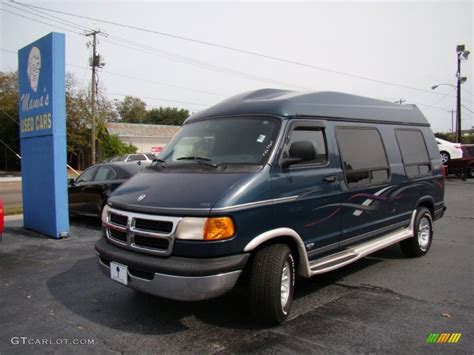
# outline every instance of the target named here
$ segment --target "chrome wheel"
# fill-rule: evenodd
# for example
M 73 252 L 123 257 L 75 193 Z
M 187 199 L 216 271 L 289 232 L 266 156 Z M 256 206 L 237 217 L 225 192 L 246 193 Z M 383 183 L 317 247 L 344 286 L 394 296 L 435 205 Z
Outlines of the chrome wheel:
M 288 302 L 290 294 L 291 280 L 291 273 L 290 266 L 288 261 L 285 261 L 285 263 L 283 267 L 281 279 L 281 306 L 283 310 L 284 314 L 285 312 L 285 308 Z
M 450 157 L 448 153 L 443 151 L 443 152 L 440 153 L 441 159 L 443 164 L 447 164 L 448 160 L 449 162 Z
M 422 217 L 419 223 L 418 228 L 418 242 L 419 246 L 422 251 L 426 251 L 428 247 L 430 242 L 431 230 L 431 224 L 428 218 L 426 217 Z

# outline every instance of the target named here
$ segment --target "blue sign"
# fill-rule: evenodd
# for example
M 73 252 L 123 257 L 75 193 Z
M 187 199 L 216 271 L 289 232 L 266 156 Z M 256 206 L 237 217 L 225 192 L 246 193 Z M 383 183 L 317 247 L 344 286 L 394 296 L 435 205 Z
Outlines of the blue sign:
M 65 100 L 65 34 L 55 33 L 50 34 L 30 44 L 19 51 L 19 106 L 22 183 L 24 227 L 30 229 L 35 230 L 55 238 L 60 238 L 68 235 L 69 228 L 67 185 L 66 149 Z

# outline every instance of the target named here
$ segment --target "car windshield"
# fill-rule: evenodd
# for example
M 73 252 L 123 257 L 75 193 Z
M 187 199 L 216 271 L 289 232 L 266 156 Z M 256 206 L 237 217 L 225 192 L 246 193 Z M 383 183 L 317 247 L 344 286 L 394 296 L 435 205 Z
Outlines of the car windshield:
M 228 118 L 211 119 L 190 123 L 183 126 L 158 157 L 168 163 L 173 162 L 186 163 L 204 161 L 216 164 L 238 164 L 261 165 L 265 163 L 274 146 L 280 125 L 279 119 L 269 117 L 234 117 Z

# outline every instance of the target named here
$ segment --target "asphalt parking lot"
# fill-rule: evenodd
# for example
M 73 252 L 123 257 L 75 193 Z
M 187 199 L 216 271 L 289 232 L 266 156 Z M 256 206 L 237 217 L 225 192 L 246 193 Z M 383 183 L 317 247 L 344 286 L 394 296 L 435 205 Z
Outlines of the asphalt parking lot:
M 291 317 L 279 327 L 263 328 L 254 322 L 241 292 L 234 292 L 215 300 L 192 303 L 177 302 L 144 295 L 123 287 L 106 278 L 96 266 L 94 243 L 100 236 L 100 225 L 96 219 L 72 219 L 71 237 L 64 240 L 52 240 L 24 230 L 21 220 L 8 220 L 0 249 L 0 353 L 41 353 L 52 352 L 99 353 L 112 352 L 259 353 L 277 352 L 286 353 L 352 353 L 356 352 L 407 353 L 455 352 L 472 354 L 474 347 L 474 289 L 473 285 L 474 227 L 474 178 L 465 182 L 453 179 L 446 182 L 446 201 L 448 209 L 444 218 L 435 223 L 435 238 L 429 254 L 423 258 L 406 259 L 396 245 L 337 271 L 297 283 Z M 429 333 L 462 333 L 458 344 L 426 344 Z

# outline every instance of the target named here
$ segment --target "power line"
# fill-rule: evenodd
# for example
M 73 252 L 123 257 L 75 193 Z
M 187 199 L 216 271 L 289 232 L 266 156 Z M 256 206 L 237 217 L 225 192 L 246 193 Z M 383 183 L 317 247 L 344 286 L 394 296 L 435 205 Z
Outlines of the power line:
M 202 93 L 215 96 L 223 97 L 223 95 L 215 93 L 197 89 L 165 83 L 137 77 L 127 75 L 109 71 L 106 69 L 102 69 L 100 73 L 105 74 L 113 75 L 130 79 L 139 81 L 148 82 L 154 84 L 166 86 L 180 89 L 187 90 L 195 92 Z M 79 68 L 85 70 L 89 70 L 89 68 L 83 66 L 72 64 L 67 64 L 67 66 Z
M 13 122 L 17 125 L 19 126 L 19 122 L 18 124 L 17 120 L 15 120 L 13 116 L 12 116 L 2 108 L 0 106 L 0 110 Z
M 10 3 L 2 2 L 2 4 L 10 7 L 18 11 L 22 11 L 35 16 L 46 19 L 50 21 L 56 22 L 76 29 L 83 30 L 83 31 L 88 29 L 80 25 L 78 25 L 72 22 L 67 22 L 62 20 L 57 17 L 50 15 L 44 12 L 39 10 L 34 10 L 37 12 L 32 12 L 20 7 L 14 6 Z M 47 16 L 43 16 L 37 13 L 41 13 Z
M 438 93 L 431 91 L 388 81 L 375 79 L 363 76 L 331 69 L 313 65 L 292 60 L 251 51 L 229 46 L 206 41 L 199 40 L 187 37 L 176 35 L 169 33 L 149 29 L 101 19 L 57 10 L 18 2 L 14 2 L 17 4 L 28 7 L 47 11 L 84 19 L 100 22 L 112 25 L 149 33 L 195 43 L 228 50 L 254 56 L 268 59 L 285 63 L 322 71 L 354 78 L 402 88 L 428 93 L 435 95 L 443 95 Z
M 16 56 L 17 52 L 10 50 L 0 48 L 0 51 L 2 51 L 14 54 L 15 54 Z
M 123 77 L 131 79 L 137 80 L 154 83 L 161 85 L 163 85 L 189 90 L 196 91 L 197 89 L 182 87 L 169 84 L 152 81 L 147 79 L 139 78 L 117 73 L 103 70 L 103 73 L 106 73 Z M 442 98 L 433 104 L 427 104 L 418 102 L 410 101 L 414 104 L 428 108 L 432 109 L 441 110 L 443 111 L 447 109 L 435 105 L 450 95 L 450 93 L 444 94 Z M 189 104 L 203 106 L 209 106 L 206 104 L 202 104 L 192 103 L 175 100 L 141 97 L 144 99 L 159 101 L 166 101 L 185 104 Z M 89 70 L 89 68 L 83 66 L 72 64 L 67 64 L 67 66 L 80 68 L 84 70 Z M 1 52 L 2 51 L 8 52 L 14 54 L 17 52 L 6 49 L 0 48 Z M 109 92 L 111 94 L 121 96 L 133 96 L 129 95 L 117 93 L 113 93 Z M 219 94 L 211 93 L 214 95 L 218 95 Z M 389 99 L 385 99 L 386 101 L 390 101 Z M 206 92 L 210 94 L 210 92 Z
M 1 8 L 0 10 L 1 10 L 7 13 L 30 20 L 36 22 L 53 27 L 61 29 L 65 31 L 80 35 L 82 36 L 83 34 L 71 30 L 66 28 L 48 23 L 26 16 L 16 13 L 6 9 Z
M 472 113 L 474 113 L 472 110 L 465 106 L 465 105 L 462 104 L 460 105 L 468 111 Z
M 197 60 L 174 53 L 161 50 L 116 36 L 110 36 L 118 41 L 128 43 L 134 46 L 133 48 L 122 43 L 116 43 L 106 40 L 103 41 L 138 51 L 145 52 L 137 48 L 135 46 L 153 51 L 153 53 L 146 52 L 145 53 L 157 55 L 174 61 L 178 61 L 210 70 L 238 75 L 245 78 L 262 82 L 270 82 L 275 84 L 288 86 L 305 90 L 309 90 L 308 88 L 288 83 L 254 75 L 238 71 L 237 70 Z M 50 20 L 68 25 L 70 23 L 64 22 L 60 17 L 49 15 L 46 17 L 15 7 L 13 8 Z M 76 26 L 72 26 L 85 31 L 89 29 L 76 23 L 70 22 Z M 174 87 L 195 91 L 199 90 L 175 86 Z M 160 84 L 170 86 L 172 85 L 160 83 Z M 35 10 L 41 13 L 45 13 L 39 10 Z M 9 6 L 12 5 L 2 3 Z M 161 54 L 155 53 L 155 51 L 160 53 Z M 217 94 L 217 95 L 222 97 L 222 95 Z M 198 91 L 203 92 L 204 91 L 200 90 Z M 212 95 L 216 95 L 214 92 Z M 58 27 L 63 29 L 63 27 Z
M 187 57 L 174 53 L 165 51 L 135 42 L 136 44 L 129 45 L 127 44 L 114 42 L 109 39 L 104 41 L 116 45 L 132 49 L 137 51 L 162 57 L 173 61 L 177 61 L 213 71 L 236 75 L 243 78 L 262 82 L 271 83 L 269 82 L 279 85 L 283 85 L 287 87 L 303 89 L 304 90 L 310 90 L 306 87 L 304 87 L 294 84 L 254 75 L 229 68 L 224 66 L 220 66 Z

